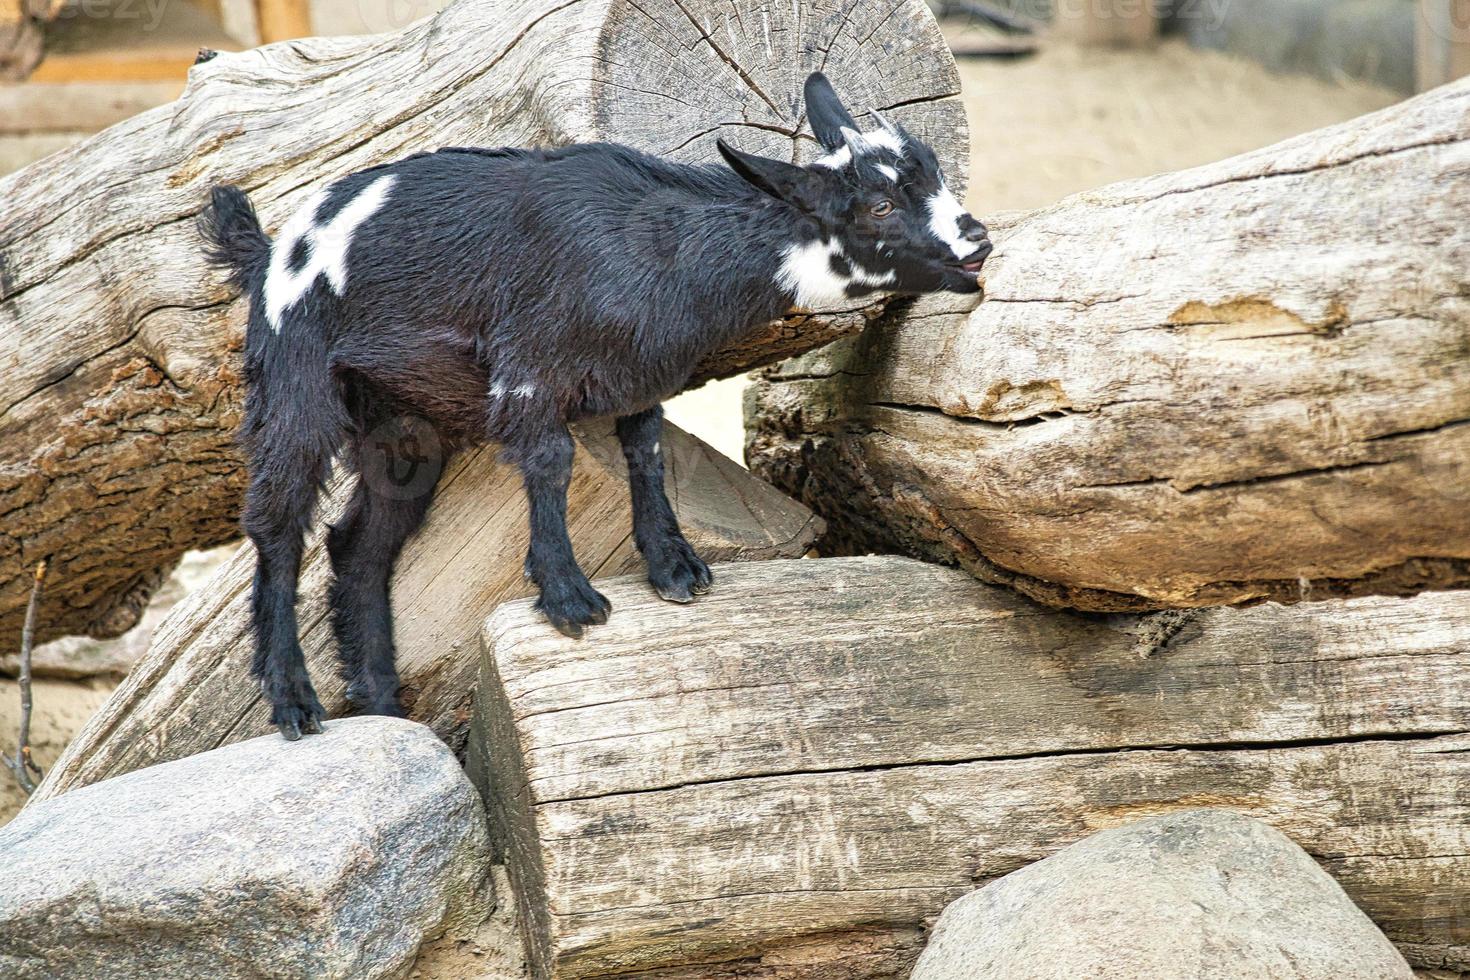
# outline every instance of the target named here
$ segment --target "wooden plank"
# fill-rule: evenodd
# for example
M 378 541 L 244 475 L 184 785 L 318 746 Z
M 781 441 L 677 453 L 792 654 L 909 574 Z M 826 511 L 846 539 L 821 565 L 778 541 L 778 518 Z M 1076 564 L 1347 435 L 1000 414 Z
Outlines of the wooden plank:
M 182 90 L 185 79 L 198 54 L 199 46 L 174 47 L 134 48 L 126 50 L 106 50 L 49 54 L 30 75 L 30 80 L 45 83 L 170 83 Z
M 528 947 L 539 976 L 734 976 L 776 962 L 782 978 L 905 976 L 925 921 L 958 895 L 1103 827 L 1171 808 L 1226 805 L 1276 824 L 1322 860 L 1373 918 L 1420 963 L 1469 965 L 1470 886 L 1470 593 L 1196 612 L 1157 635 L 1158 619 L 1086 617 L 1048 610 L 951 570 L 891 557 L 752 564 L 719 569 L 721 589 L 683 618 L 643 598 L 635 580 L 603 584 L 607 595 L 627 611 L 591 644 L 565 643 L 539 629 L 525 602 L 501 606 L 485 625 L 481 696 L 468 753 L 520 896 Z
M 497 462 L 494 448 L 470 453 L 446 470 L 425 527 L 405 548 L 394 577 L 395 632 L 404 699 L 413 718 L 425 722 L 454 747 L 463 746 L 478 669 L 477 632 L 487 612 L 503 601 L 534 593 L 521 572 L 527 539 L 527 513 L 518 470 Z M 249 588 L 254 567 L 254 550 L 247 545 L 158 627 L 149 650 L 114 695 L 67 748 L 36 793 L 37 800 L 120 773 L 185 756 L 273 730 L 255 682 L 250 679 Z M 676 427 L 666 424 L 663 444 L 670 498 L 691 543 L 711 562 L 800 556 L 818 533 L 819 523 L 805 510 Z M 643 566 L 632 542 L 625 465 L 610 422 L 580 428 L 581 442 L 569 495 L 568 524 L 579 561 L 590 575 L 620 574 Z M 298 612 L 304 649 L 318 691 L 331 717 L 346 709 L 324 597 L 330 569 L 318 534 L 305 559 Z M 590 630 L 588 643 L 596 643 L 601 629 Z
M 0 85 L 0 134 L 56 132 L 74 133 L 94 131 L 175 99 L 183 91 L 183 81 L 181 76 L 172 82 L 131 84 L 45 83 L 32 80 L 25 83 Z
M 256 0 L 256 19 L 262 44 L 304 37 L 312 35 L 309 0 Z

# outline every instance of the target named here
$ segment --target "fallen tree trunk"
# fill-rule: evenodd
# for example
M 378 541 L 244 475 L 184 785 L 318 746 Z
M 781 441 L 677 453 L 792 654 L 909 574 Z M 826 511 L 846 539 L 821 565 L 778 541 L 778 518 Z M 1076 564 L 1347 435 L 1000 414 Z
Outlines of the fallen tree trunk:
M 578 0 L 552 5 L 534 0 L 461 0 L 441 13 L 392 36 L 291 41 L 195 65 L 180 101 L 135 117 L 0 183 L 0 557 L 0 648 L 18 630 L 29 570 L 40 556 L 52 558 L 51 586 L 40 616 L 42 639 L 66 633 L 116 635 L 132 624 L 165 569 L 186 549 L 215 545 L 235 536 L 243 467 L 232 441 L 240 406 L 238 353 L 246 311 L 218 271 L 204 267 L 193 220 L 211 183 L 232 182 L 248 188 L 270 230 L 322 182 L 375 163 L 447 144 L 555 144 L 610 138 L 686 161 L 715 161 L 714 138 L 721 134 L 752 150 L 806 159 L 818 152 L 805 130 L 799 88 L 809 70 L 824 67 L 854 104 L 886 109 L 933 143 L 953 173 L 965 173 L 966 131 L 953 61 L 921 0 L 832 0 L 781 6 L 745 0 Z M 790 317 L 708 360 L 700 378 L 732 374 L 820 344 L 865 323 L 864 310 Z
M 456 750 L 464 745 L 478 672 L 477 633 L 486 612 L 505 600 L 534 593 L 521 572 L 527 538 L 527 513 L 518 470 L 495 462 L 496 450 L 482 449 L 453 464 L 445 474 L 424 529 L 406 546 L 393 579 L 395 634 L 404 701 L 412 718 L 427 724 Z M 273 731 L 257 685 L 250 677 L 249 591 L 255 551 L 247 544 L 203 587 L 179 604 L 156 631 L 150 649 L 118 690 L 65 750 L 33 798 L 43 799 L 113 776 Z M 691 543 L 711 562 L 801 556 L 821 530 L 819 519 L 674 425 L 666 425 L 663 441 L 670 498 Z M 579 562 L 590 575 L 616 575 L 643 566 L 632 540 L 625 464 L 610 423 L 584 428 L 568 501 L 568 525 Z M 347 709 L 324 597 L 329 566 L 319 533 L 306 554 L 298 609 L 304 649 L 317 689 L 331 718 Z M 333 506 L 343 503 L 339 485 Z
M 492 811 L 492 836 L 505 851 L 537 977 L 820 978 L 905 977 L 922 943 L 923 924 L 956 897 L 1102 828 L 1174 809 L 1227 806 L 1267 820 L 1310 851 L 1414 962 L 1470 968 L 1470 799 L 1470 592 L 1102 619 L 1046 609 L 958 572 L 895 557 L 747 564 L 719 569 L 721 588 L 690 611 L 663 607 L 632 579 L 601 585 L 622 612 L 589 647 L 543 630 L 526 602 L 504 605 L 490 619 L 468 764 Z
M 997 246 L 978 307 L 938 297 L 920 303 L 839 351 L 821 351 L 772 371 L 748 401 L 748 458 L 754 470 L 801 497 L 829 521 L 824 554 L 895 550 L 964 567 L 1050 604 L 1108 611 L 1417 591 L 1470 584 L 1470 223 L 1470 80 L 1368 116 L 1207 167 L 1115 185 L 992 225 Z

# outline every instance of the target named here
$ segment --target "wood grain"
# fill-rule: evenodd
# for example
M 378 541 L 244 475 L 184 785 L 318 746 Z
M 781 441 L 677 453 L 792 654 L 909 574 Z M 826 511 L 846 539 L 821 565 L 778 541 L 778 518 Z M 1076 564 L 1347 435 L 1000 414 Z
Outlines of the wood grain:
M 463 746 L 478 672 L 477 632 L 486 614 L 504 600 L 534 594 L 521 572 L 527 537 L 527 514 L 519 473 L 485 448 L 449 465 L 424 529 L 406 546 L 394 577 L 393 596 L 399 668 L 411 717 L 428 724 L 456 750 Z M 95 781 L 272 731 L 257 685 L 250 677 L 249 590 L 254 568 L 254 549 L 247 544 L 206 584 L 178 605 L 156 631 L 149 650 L 106 704 L 69 745 L 33 798 L 44 799 Z M 663 438 L 670 498 L 691 543 L 713 562 L 802 556 L 820 530 L 819 520 L 698 440 L 667 424 Z M 625 466 L 610 423 L 580 429 L 581 446 L 569 495 L 568 522 L 576 554 L 588 575 L 615 575 L 643 567 L 632 541 Z M 298 608 L 304 648 L 316 687 L 331 717 L 346 709 L 325 602 L 329 568 L 319 533 L 307 553 Z M 342 505 L 341 485 L 327 510 Z
M 1207 611 L 1178 616 L 1097 618 L 1050 610 L 956 571 L 891 557 L 753 563 L 719 569 L 721 588 L 686 616 L 648 599 L 633 579 L 604 584 L 623 612 L 592 644 L 567 643 L 541 629 L 524 601 L 501 606 L 484 627 L 484 669 L 469 756 L 520 897 L 523 927 L 538 976 L 906 977 L 927 922 L 957 896 L 1104 827 L 1168 809 L 1224 805 L 1276 824 L 1322 861 L 1360 905 L 1421 965 L 1470 965 L 1470 592 Z
M 976 307 L 941 298 L 920 302 L 842 349 L 821 351 L 769 373 L 749 402 L 747 457 L 755 470 L 809 503 L 830 522 L 824 554 L 894 550 L 956 565 L 1055 605 L 1110 611 L 1419 591 L 1470 584 L 1470 271 L 1470 79 L 1370 115 L 1216 164 L 1080 193 L 1040 212 L 994 220 L 995 255 L 986 267 L 984 300 Z
M 24 573 L 41 556 L 53 558 L 53 585 L 41 615 L 43 638 L 77 632 L 112 636 L 131 626 L 160 573 L 184 551 L 234 538 L 244 470 L 232 437 L 240 412 L 239 350 L 245 309 L 218 271 L 205 267 L 193 223 L 209 185 L 230 181 L 248 189 L 270 231 L 322 183 L 369 165 L 446 145 L 554 145 L 610 138 L 688 162 L 717 160 L 713 140 L 721 134 L 749 150 L 809 160 L 816 152 L 801 110 L 801 84 L 809 70 L 823 66 L 852 101 L 884 110 L 933 143 L 952 174 L 965 174 L 967 137 L 954 64 L 922 0 L 830 0 L 776 5 L 745 0 L 461 0 L 432 18 L 382 37 L 304 39 L 216 57 L 193 68 L 179 101 L 141 114 L 0 183 L 0 646 L 15 634 L 25 599 Z M 793 316 L 702 365 L 699 378 L 740 373 L 861 327 L 867 314 L 857 307 Z

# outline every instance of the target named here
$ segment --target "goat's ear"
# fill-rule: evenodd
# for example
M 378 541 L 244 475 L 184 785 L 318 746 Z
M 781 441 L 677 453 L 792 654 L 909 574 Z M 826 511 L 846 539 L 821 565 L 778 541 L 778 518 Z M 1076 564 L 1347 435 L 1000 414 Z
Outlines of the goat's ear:
M 779 160 L 744 153 L 717 139 L 717 147 L 723 158 L 738 175 L 759 190 L 808 212 L 815 208 L 821 191 L 820 179 L 805 168 Z
M 858 125 L 851 113 L 844 107 L 827 77 L 822 72 L 814 72 L 808 78 L 803 89 L 807 115 L 818 142 L 829 151 L 843 147 L 842 126 L 857 130 Z

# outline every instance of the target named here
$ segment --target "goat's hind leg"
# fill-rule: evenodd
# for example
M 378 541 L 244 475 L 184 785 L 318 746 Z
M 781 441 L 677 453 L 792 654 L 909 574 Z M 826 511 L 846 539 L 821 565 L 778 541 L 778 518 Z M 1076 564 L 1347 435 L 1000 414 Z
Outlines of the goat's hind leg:
M 295 604 L 305 533 L 328 462 L 308 454 L 295 455 L 286 466 L 282 460 L 258 467 L 247 490 L 243 524 L 258 553 L 252 598 L 252 626 L 256 642 L 251 672 L 260 682 L 262 693 L 272 707 L 271 720 L 285 738 L 296 741 L 303 733 L 318 734 L 325 714 L 312 685 L 299 642 Z
M 663 412 L 659 405 L 642 412 L 617 418 L 616 427 L 628 467 L 635 541 L 647 564 L 649 580 L 663 599 L 678 602 L 691 602 L 694 595 L 709 592 L 713 579 L 709 567 L 695 552 L 684 537 L 665 491 L 663 458 L 660 449 Z
M 329 529 L 327 544 L 334 574 L 330 597 L 332 622 L 348 698 L 369 714 L 403 716 L 399 701 L 390 589 L 393 567 L 404 544 L 423 522 L 446 458 L 437 447 L 441 444 L 426 421 L 400 415 L 360 431 L 353 443 L 358 480 L 344 517 Z

